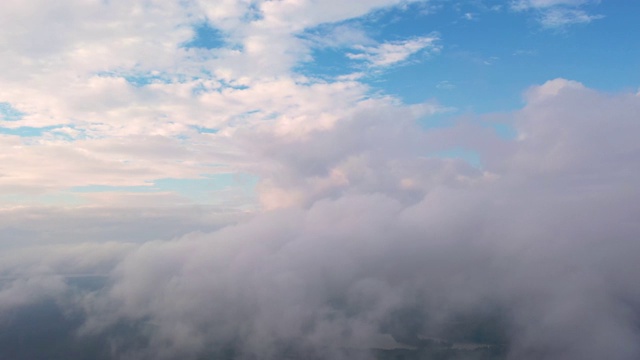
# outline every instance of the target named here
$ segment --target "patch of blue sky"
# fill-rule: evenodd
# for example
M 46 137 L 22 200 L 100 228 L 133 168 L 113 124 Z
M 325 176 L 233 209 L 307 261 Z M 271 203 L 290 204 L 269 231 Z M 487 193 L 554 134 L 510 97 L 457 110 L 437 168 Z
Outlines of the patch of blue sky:
M 62 126 L 33 127 L 32 127 L 24 126 L 23 127 L 11 128 L 4 127 L 0 127 L 0 134 L 13 135 L 23 137 L 38 137 L 42 136 L 46 133 L 54 129 L 61 128 Z
M 461 121 L 466 121 L 468 113 L 455 110 L 425 116 L 417 120 L 418 125 L 425 131 L 444 128 L 453 127 Z M 496 135 L 503 139 L 508 140 L 516 139 L 517 135 L 517 131 L 512 124 L 506 122 L 482 121 L 478 124 L 483 127 L 490 128 L 494 131 Z
M 629 34 L 640 32 L 640 23 L 635 15 L 640 11 L 640 2 L 608 3 L 602 2 L 588 9 L 591 13 L 604 16 L 587 24 L 574 25 L 552 30 L 542 28 L 537 12 L 514 12 L 502 3 L 500 9 L 492 7 L 501 3 L 469 2 L 440 2 L 432 11 L 425 11 L 421 4 L 381 12 L 353 21 L 377 42 L 405 40 L 435 33 L 439 34 L 441 52 L 428 56 L 415 56 L 416 60 L 371 73 L 360 80 L 373 88 L 399 97 L 407 103 L 420 103 L 433 98 L 445 106 L 454 107 L 462 113 L 485 113 L 520 109 L 525 104 L 521 94 L 530 86 L 560 77 L 578 81 L 601 90 L 618 91 L 636 87 L 640 80 L 640 49 L 634 36 Z M 357 64 L 343 56 L 349 49 L 320 48 L 313 51 L 314 61 L 301 64 L 300 69 L 305 75 L 318 77 L 342 75 L 357 70 Z M 316 29 L 306 36 L 328 34 L 330 30 Z M 608 70 L 595 72 L 594 68 Z
M 260 20 L 264 18 L 262 11 L 261 11 L 259 3 L 255 2 L 251 2 L 248 6 L 246 11 L 243 17 L 243 20 L 248 23 L 251 22 Z
M 418 125 L 425 131 L 453 127 L 461 120 L 465 120 L 465 115 L 458 112 L 454 111 L 452 112 L 444 112 L 426 116 L 417 120 Z M 516 139 L 518 134 L 516 129 L 509 122 L 484 121 L 483 119 L 479 125 L 483 127 L 490 128 L 494 131 L 497 136 L 505 140 L 512 140 Z
M 456 118 L 460 115 L 456 112 L 443 112 L 425 116 L 417 120 L 418 125 L 420 125 L 422 129 L 426 130 L 435 129 L 445 128 L 453 126 L 456 124 Z
M 77 140 L 87 139 L 88 137 L 86 129 L 82 128 L 78 128 L 72 124 L 67 124 L 67 125 L 55 127 L 56 128 L 51 129 L 50 134 L 60 139 L 66 140 L 70 141 Z
M 340 49 L 328 47 L 324 47 L 322 48 L 316 48 L 312 50 L 312 54 L 313 60 L 304 62 L 297 65 L 294 70 L 295 71 L 306 76 L 324 79 L 332 79 L 339 76 L 351 74 L 356 70 L 353 65 L 353 61 L 347 58 L 344 49 Z
M 209 87 L 208 87 L 201 83 L 199 83 L 194 86 L 191 91 L 192 95 L 197 96 L 208 93 L 214 90 Z
M 136 87 L 141 87 L 156 83 L 163 84 L 168 84 L 174 82 L 171 78 L 163 74 L 157 73 L 138 73 L 136 74 L 124 75 L 123 77 L 127 82 Z
M 216 201 L 216 192 L 232 188 L 238 189 L 248 194 L 253 194 L 258 181 L 257 177 L 248 174 L 226 173 L 212 174 L 195 179 L 187 179 L 167 178 L 150 181 L 148 186 L 123 186 L 93 185 L 73 187 L 70 191 L 74 193 L 117 192 L 149 193 L 162 192 L 170 192 L 175 193 L 191 200 L 197 203 L 208 203 Z
M 96 73 L 97 76 L 104 77 L 123 78 L 130 84 L 136 87 L 143 87 L 152 84 L 161 84 L 182 83 L 196 79 L 195 77 L 186 76 L 182 74 L 168 73 L 157 71 L 138 71 L 134 70 L 120 72 L 118 71 L 105 71 Z
M 219 81 L 222 86 L 222 88 L 230 88 L 234 90 L 246 90 L 250 88 L 248 85 L 242 84 L 236 82 L 232 82 L 226 81 L 223 79 L 217 79 L 215 80 Z
M 512 126 L 510 124 L 498 123 L 494 123 L 492 124 L 487 124 L 487 126 L 491 127 L 500 138 L 507 140 L 513 140 L 517 138 L 518 133 L 516 129 Z
M 345 33 L 360 31 L 360 19 L 350 19 L 344 21 L 328 24 L 323 24 L 306 30 L 297 36 L 312 45 L 311 54 L 310 59 L 299 64 L 294 70 L 299 73 L 312 77 L 321 78 L 331 78 L 342 75 L 345 75 L 353 72 L 354 61 L 347 57 L 348 45 L 355 39 L 348 39 L 357 35 L 345 35 Z M 342 36 L 338 34 L 342 32 Z
M 221 92 L 228 89 L 235 90 L 245 90 L 249 89 L 249 86 L 223 81 L 217 78 L 215 85 L 211 86 L 206 85 L 201 82 L 195 84 L 191 90 L 191 94 L 194 96 L 198 96 L 209 93 L 216 92 L 220 93 Z
M 587 24 L 571 27 L 551 38 L 549 44 L 541 49 L 541 58 L 546 60 L 554 57 L 553 65 L 554 71 L 559 76 L 582 82 L 590 87 L 606 91 L 616 91 L 625 90 L 631 87 L 635 88 L 640 81 L 640 49 L 635 34 L 640 33 L 640 23 L 637 15 L 640 11 L 640 1 L 628 1 L 606 2 L 602 1 L 590 11 L 602 17 Z M 603 71 L 593 71 L 598 68 Z
M 445 3 L 436 11 L 431 13 L 402 11 L 392 11 L 375 20 L 381 24 L 377 36 L 379 41 L 385 41 L 411 38 L 417 35 L 439 34 L 439 43 L 442 47 L 440 53 L 420 58 L 403 66 L 396 66 L 363 81 L 400 97 L 408 103 L 418 103 L 434 97 L 446 106 L 452 106 L 464 111 L 481 112 L 491 111 L 497 109 L 516 108 L 521 105 L 520 90 L 531 82 L 524 81 L 517 91 L 512 90 L 519 82 L 512 74 L 505 76 L 504 59 L 520 48 L 520 42 L 511 34 L 514 29 L 526 30 L 527 26 L 509 16 L 488 12 L 482 15 L 490 18 L 476 21 L 462 18 L 467 9 Z M 398 17 L 402 17 L 402 21 L 391 21 Z
M 479 153 L 476 151 L 459 147 L 458 147 L 447 150 L 431 153 L 427 156 L 432 157 L 441 158 L 456 159 L 460 159 L 466 161 L 470 165 L 478 169 L 482 168 L 481 158 Z
M 223 91 L 227 89 L 238 90 L 245 90 L 250 89 L 248 85 L 239 83 L 235 81 L 228 81 L 224 79 L 218 78 L 208 69 L 201 67 L 199 77 L 195 77 L 191 80 L 197 80 L 191 91 L 194 96 L 214 92 L 219 92 Z M 209 82 L 203 82 L 208 80 L 214 80 Z
M 13 107 L 10 103 L 6 102 L 0 102 L 0 120 L 5 121 L 17 121 L 22 119 L 26 114 L 20 111 Z
M 213 128 L 198 126 L 193 126 L 194 129 L 199 133 L 210 134 L 214 134 L 218 132 L 220 130 L 218 129 Z
M 153 84 L 161 84 L 184 83 L 191 81 L 200 79 L 202 77 L 188 76 L 184 74 L 176 73 L 167 73 L 156 71 L 151 71 L 149 72 L 133 72 L 120 75 L 128 82 L 134 86 L 141 87 Z
M 205 21 L 194 26 L 194 37 L 190 40 L 182 45 L 183 48 L 191 49 L 192 48 L 209 50 L 223 47 L 225 44 L 224 34 L 220 30 L 213 27 Z

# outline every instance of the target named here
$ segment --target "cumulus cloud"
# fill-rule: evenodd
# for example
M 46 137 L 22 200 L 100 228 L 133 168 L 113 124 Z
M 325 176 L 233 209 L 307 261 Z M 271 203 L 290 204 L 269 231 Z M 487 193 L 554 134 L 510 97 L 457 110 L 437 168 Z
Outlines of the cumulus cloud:
M 640 103 L 636 94 L 605 95 L 560 78 L 528 91 L 526 108 L 511 114 L 521 137 L 508 142 L 472 127 L 437 135 L 451 144 L 465 136 L 478 137 L 487 168 L 476 170 L 462 161 L 424 158 L 430 136 L 415 130 L 410 122 L 390 120 L 403 113 L 363 114 L 348 121 L 349 125 L 318 133 L 297 144 L 283 144 L 282 156 L 274 148 L 270 154 L 279 164 L 280 175 L 265 180 L 265 193 L 278 186 L 301 194 L 292 207 L 258 216 L 251 221 L 210 234 L 195 234 L 176 241 L 148 243 L 136 249 L 114 270 L 114 285 L 109 290 L 106 301 L 92 310 L 98 320 L 103 313 L 136 319 L 151 318 L 155 324 L 153 356 L 197 353 L 211 343 L 218 344 L 239 341 L 246 357 L 251 353 L 274 357 L 281 341 L 292 341 L 319 352 L 360 346 L 388 332 L 398 341 L 407 341 L 400 330 L 384 328 L 400 311 L 410 309 L 419 322 L 415 332 L 438 337 L 454 315 L 495 305 L 507 314 L 509 331 L 508 358 L 537 358 L 598 359 L 606 356 L 623 359 L 639 356 L 637 321 L 640 290 L 633 285 L 638 229 L 632 215 L 637 211 L 638 147 L 632 136 L 638 124 L 633 119 Z M 378 131 L 387 134 L 386 141 L 375 136 Z M 323 138 L 334 139 L 332 147 Z M 169 349 L 159 344 L 174 344 Z
M 292 68 L 309 57 L 313 47 L 323 45 L 305 40 L 300 36 L 306 29 L 336 23 L 408 1 L 377 0 L 337 6 L 331 2 L 293 1 L 156 2 L 136 1 L 83 2 L 77 1 L 59 4 L 38 1 L 29 3 L 3 2 L 0 6 L 0 18 L 6 29 L 0 40 L 9 55 L 0 59 L 0 66 L 13 70 L 0 75 L 0 100 L 12 120 L 0 124 L 6 135 L 0 136 L 3 152 L 1 191 L 8 195 L 17 189 L 23 192 L 47 192 L 88 185 L 142 186 L 160 178 L 197 178 L 205 174 L 240 172 L 251 159 L 230 144 L 229 135 L 238 128 L 274 124 L 281 134 L 301 136 L 314 129 L 331 127 L 335 121 L 358 108 L 357 103 L 371 98 L 368 86 L 353 80 L 326 82 L 297 75 Z M 425 38 L 365 50 L 375 63 L 392 64 L 429 45 L 432 40 Z M 196 35 L 194 29 L 202 23 L 220 32 L 225 39 L 224 47 L 212 49 L 196 49 L 183 46 Z M 337 42 L 355 41 L 366 36 L 356 34 L 356 38 Z
M 338 26 L 324 45 L 305 38 L 305 31 L 327 23 L 334 24 L 408 1 L 377 0 L 352 2 L 317 1 L 224 1 L 156 2 L 140 1 L 2 2 L 0 20 L 5 28 L 0 43 L 10 56 L 1 57 L 0 65 L 16 71 L 0 73 L 0 93 L 5 129 L 40 132 L 34 136 L 0 135 L 0 192 L 4 197 L 44 194 L 80 186 L 148 186 L 157 178 L 198 178 L 207 174 L 241 172 L 258 177 L 257 198 L 264 211 L 251 213 L 190 205 L 175 193 L 93 193 L 80 195 L 89 206 L 5 207 L 1 209 L 0 312 L 4 334 L 14 327 L 10 315 L 52 300 L 64 319 L 75 319 L 64 332 L 83 339 L 102 337 L 109 359 L 196 359 L 203 356 L 246 358 L 374 358 L 376 349 L 403 348 L 419 357 L 434 347 L 466 357 L 491 354 L 512 359 L 635 359 L 639 358 L 640 292 L 635 266 L 638 262 L 639 147 L 637 140 L 640 99 L 636 93 L 604 94 L 571 80 L 556 79 L 527 90 L 524 108 L 507 114 L 461 119 L 455 127 L 423 130 L 416 120 L 445 110 L 435 100 L 408 106 L 392 96 L 374 93 L 354 75 L 327 81 L 302 76 L 292 69 L 310 57 L 314 46 L 355 47 L 350 57 L 376 69 L 402 64 L 418 54 L 439 51 L 437 35 L 379 43 L 355 29 Z M 583 1 L 531 1 L 514 2 L 514 9 L 552 16 L 549 26 L 581 21 Z M 204 22 L 224 35 L 224 47 L 198 50 L 182 46 L 195 36 L 193 27 Z M 434 154 L 465 147 L 479 153 L 482 167 Z M 483 123 L 506 120 L 518 131 L 515 139 L 503 139 Z M 467 352 L 468 347 L 481 346 L 481 352 Z
M 193 231 L 210 231 L 235 222 L 249 215 L 250 212 L 220 207 L 173 204 L 163 206 L 141 205 L 111 203 L 111 207 L 106 204 L 74 207 L 46 206 L 15 206 L 1 209 L 0 234 L 2 238 L 1 249 L 6 250 L 69 244 L 76 244 L 88 242 L 97 243 L 119 242 L 124 243 L 140 243 L 151 240 L 176 238 Z M 13 256 L 10 252 L 4 263 L 10 263 L 9 259 Z
M 189 358 L 226 349 L 240 358 L 276 358 L 299 351 L 319 357 L 337 358 L 355 356 L 349 349 L 361 349 L 364 359 L 374 356 L 365 349 L 389 346 L 423 346 L 429 338 L 456 343 L 485 341 L 511 359 L 563 358 L 568 359 L 634 359 L 640 355 L 639 338 L 640 295 L 635 268 L 639 252 L 637 214 L 640 149 L 635 138 L 640 100 L 636 93 L 603 94 L 571 81 L 556 79 L 526 91 L 527 106 L 509 115 L 520 136 L 508 141 L 472 123 L 426 132 L 416 129 L 411 108 L 388 105 L 355 114 L 333 127 L 310 132 L 305 138 L 286 139 L 257 129 L 233 135 L 264 158 L 261 192 L 267 197 L 293 195 L 288 207 L 256 215 L 249 220 L 209 233 L 195 233 L 172 240 L 151 241 L 116 251 L 106 288 L 76 301 L 86 314 L 83 334 L 101 334 L 123 321 L 145 324 L 146 346 L 118 348 L 117 356 L 141 358 Z M 483 168 L 474 168 L 461 159 L 430 158 L 427 153 L 461 143 L 472 143 L 482 156 Z M 481 340 L 459 332 L 465 328 L 474 328 L 483 317 L 500 328 Z M 7 294 L 24 294 L 39 286 L 6 288 Z M 54 258 L 71 259 L 91 247 L 84 247 Z

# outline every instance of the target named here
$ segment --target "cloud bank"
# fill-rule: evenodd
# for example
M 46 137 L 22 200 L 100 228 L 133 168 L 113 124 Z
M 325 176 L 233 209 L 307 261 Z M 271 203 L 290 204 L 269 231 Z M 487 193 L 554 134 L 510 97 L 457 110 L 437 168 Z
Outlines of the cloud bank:
M 114 358 L 160 359 L 191 358 L 230 347 L 237 358 L 279 358 L 293 349 L 322 358 L 353 357 L 352 349 L 415 346 L 431 338 L 463 343 L 473 337 L 452 333 L 451 324 L 473 325 L 468 316 L 500 318 L 501 334 L 485 340 L 503 347 L 507 359 L 633 359 L 639 357 L 640 289 L 635 264 L 639 262 L 638 223 L 639 146 L 635 138 L 640 99 L 636 93 L 603 94 L 562 78 L 528 89 L 525 108 L 490 120 L 513 121 L 518 132 L 516 139 L 505 139 L 469 120 L 453 128 L 421 131 L 413 121 L 413 108 L 389 106 L 362 112 L 343 119 L 332 128 L 313 131 L 307 137 L 291 140 L 258 130 L 235 134 L 239 142 L 265 157 L 260 191 L 263 201 L 289 205 L 210 233 L 194 233 L 177 238 L 103 250 L 104 245 L 85 244 L 73 251 L 53 249 L 38 270 L 29 265 L 28 257 L 16 252 L 11 266 L 3 264 L 3 274 L 13 280 L 0 291 L 3 307 L 16 306 L 26 298 L 57 294 L 62 307 L 80 309 L 86 318 L 79 331 L 82 335 L 106 333 L 120 322 L 144 323 L 141 332 L 147 340 L 143 345 L 112 348 Z M 65 282 L 43 288 L 35 279 L 56 276 L 81 259 L 84 272 L 98 263 L 109 280 L 103 289 L 81 294 L 65 294 Z M 427 156 L 434 148 L 472 143 L 482 157 L 483 168 L 472 167 L 464 160 Z M 358 355 L 368 359 L 374 355 L 365 351 Z M 100 253 L 101 260 L 86 255 Z
M 487 359 L 639 359 L 640 311 L 638 196 L 640 146 L 637 141 L 640 98 L 636 92 L 604 93 L 560 77 L 526 90 L 523 108 L 506 113 L 460 116 L 452 126 L 424 128 L 425 120 L 450 109 L 431 99 L 408 104 L 371 86 L 362 67 L 376 74 L 439 54 L 447 45 L 447 35 L 433 32 L 401 37 L 377 38 L 354 20 L 420 8 L 438 12 L 438 5 L 422 1 L 379 0 L 351 2 L 321 1 L 70 1 L 63 4 L 39 1 L 0 3 L 0 43 L 8 56 L 0 57 L 0 85 L 0 237 L 0 357 L 15 359 L 200 359 L 207 358 L 280 359 L 285 358 L 368 359 L 394 356 Z M 583 9 L 590 1 L 512 1 L 512 9 L 539 14 L 544 26 L 554 27 L 593 20 Z M 316 77 L 299 68 L 324 51 L 342 50 L 352 73 Z M 211 180 L 217 203 L 192 201 L 183 181 Z M 224 188 L 224 175 L 249 176 L 244 189 Z M 514 137 L 500 135 L 495 129 L 505 125 L 514 129 Z M 210 35 L 206 46 L 194 40 Z

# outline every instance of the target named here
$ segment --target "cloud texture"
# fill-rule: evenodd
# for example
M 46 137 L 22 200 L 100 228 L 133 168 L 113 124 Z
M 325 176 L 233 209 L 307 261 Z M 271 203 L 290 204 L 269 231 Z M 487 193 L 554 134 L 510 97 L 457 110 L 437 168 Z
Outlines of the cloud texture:
M 437 57 L 447 40 L 437 32 L 378 40 L 351 20 L 421 4 L 434 11 L 425 1 L 376 0 L 372 1 L 75 1 L 59 4 L 46 1 L 0 3 L 1 45 L 8 56 L 0 57 L 0 67 L 16 70 L 0 74 L 1 133 L 0 138 L 0 237 L 0 356 L 19 359 L 10 349 L 24 338 L 15 317 L 35 315 L 40 307 L 57 309 L 57 321 L 31 322 L 62 324 L 54 332 L 70 344 L 84 341 L 93 348 L 69 346 L 74 357 L 92 359 L 187 359 L 376 358 L 379 349 L 423 349 L 427 343 L 462 347 L 488 346 L 489 351 L 460 352 L 464 358 L 484 359 L 492 355 L 514 359 L 640 359 L 640 224 L 639 96 L 634 92 L 604 93 L 561 77 L 527 89 L 522 108 L 511 112 L 457 117 L 453 126 L 425 128 L 431 117 L 450 110 L 433 99 L 410 104 L 375 89 L 364 78 L 409 64 L 422 53 Z M 223 206 L 196 205 L 180 192 L 157 190 L 160 180 L 195 180 L 238 172 L 256 179 L 255 198 L 217 188 Z M 512 1 L 513 10 L 532 11 L 558 23 L 591 21 L 581 9 L 590 1 Z M 342 50 L 352 73 L 324 77 L 310 75 L 299 69 L 321 51 Z M 194 46 L 200 28 L 209 28 L 219 46 Z M 494 129 L 505 124 L 515 130 L 515 137 L 500 136 Z
M 334 358 L 345 356 L 345 349 L 379 347 L 390 334 L 399 343 L 412 341 L 407 331 L 423 337 L 440 337 L 459 314 L 499 312 L 506 330 L 508 359 L 634 359 L 640 355 L 639 337 L 640 295 L 636 265 L 639 261 L 638 222 L 639 147 L 635 139 L 640 98 L 634 93 L 602 94 L 571 81 L 557 79 L 528 90 L 524 109 L 491 120 L 515 122 L 519 137 L 508 141 L 469 121 L 452 128 L 423 132 L 413 123 L 411 109 L 390 106 L 344 118 L 332 129 L 314 131 L 303 139 L 279 140 L 259 131 L 238 134 L 238 141 L 252 147 L 269 159 L 260 189 L 263 198 L 290 197 L 289 206 L 210 233 L 195 233 L 167 241 L 152 241 L 115 251 L 107 288 L 75 299 L 72 306 L 82 305 L 87 318 L 81 332 L 97 334 L 121 320 L 147 323 L 148 345 L 133 349 L 114 349 L 116 356 L 142 358 L 189 358 L 234 343 L 240 357 L 279 358 L 283 345 L 293 343 L 316 356 Z M 482 157 L 482 170 L 460 160 L 426 156 L 436 147 L 455 146 L 459 142 L 475 144 Z M 1 292 L 4 305 L 24 294 L 45 294 L 53 289 L 15 280 Z M 98 245 L 85 245 L 84 251 L 61 252 L 50 273 L 84 255 Z M 29 279 L 33 271 L 14 265 L 4 273 Z M 398 320 L 404 311 L 412 321 Z

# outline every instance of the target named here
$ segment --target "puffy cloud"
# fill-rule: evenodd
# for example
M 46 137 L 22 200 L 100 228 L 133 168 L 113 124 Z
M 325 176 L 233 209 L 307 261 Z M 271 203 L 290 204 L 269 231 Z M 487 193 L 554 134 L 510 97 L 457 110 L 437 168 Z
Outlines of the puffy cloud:
M 634 265 L 638 263 L 638 155 L 638 93 L 604 94 L 560 78 L 528 90 L 525 107 L 510 114 L 463 119 L 456 127 L 423 131 L 415 120 L 444 109 L 435 102 L 407 106 L 391 96 L 375 95 L 354 76 L 327 82 L 298 75 L 291 69 L 309 57 L 313 46 L 361 46 L 354 56 L 377 68 L 401 63 L 421 51 L 437 51 L 436 36 L 377 44 L 353 28 L 335 28 L 325 44 L 306 37 L 305 31 L 326 23 L 335 23 L 406 1 L 372 1 L 364 2 L 270 1 L 166 2 L 142 1 L 2 2 L 0 19 L 7 30 L 0 39 L 9 56 L 2 57 L 1 66 L 16 70 L 0 75 L 0 101 L 20 118 L 2 124 L 5 129 L 36 128 L 43 134 L 33 137 L 2 135 L 0 190 L 8 197 L 88 185 L 143 186 L 158 178 L 196 178 L 208 173 L 239 171 L 259 176 L 258 197 L 266 211 L 254 214 L 190 206 L 177 194 L 96 193 L 77 195 L 94 206 L 68 207 L 4 207 L 0 219 L 2 242 L 0 309 L 4 313 L 52 297 L 66 311 L 85 314 L 81 334 L 99 334 L 109 339 L 122 326 L 134 333 L 131 343 L 111 342 L 112 358 L 189 358 L 229 350 L 237 357 L 281 358 L 298 350 L 324 358 L 354 358 L 349 349 L 362 349 L 360 357 L 372 357 L 367 348 L 423 346 L 436 338 L 455 343 L 484 342 L 513 359 L 562 358 L 569 359 L 638 358 L 640 290 Z M 581 18 L 583 1 L 520 1 L 514 9 L 540 11 L 543 17 L 564 10 L 549 26 Z M 193 26 L 204 22 L 221 32 L 225 45 L 211 50 L 183 47 L 194 35 Z M 453 148 L 468 148 L 480 154 L 482 167 L 436 155 Z M 505 140 L 481 124 L 494 118 L 511 121 L 519 136 Z M 96 274 L 106 279 L 100 288 L 80 289 L 69 281 L 70 277 Z M 492 328 L 486 338 L 479 339 L 476 325 Z
M 632 220 L 638 194 L 633 188 L 640 170 L 635 163 L 639 148 L 631 138 L 637 123 L 632 120 L 639 102 L 636 94 L 605 95 L 564 80 L 556 80 L 530 90 L 528 107 L 512 115 L 522 136 L 500 152 L 488 147 L 487 168 L 481 172 L 450 160 L 432 159 L 437 164 L 430 168 L 420 156 L 423 140 L 410 124 L 390 120 L 393 113 L 353 120 L 351 132 L 337 127 L 326 133 L 319 133 L 284 153 L 302 155 L 302 159 L 276 156 L 284 169 L 290 168 L 289 187 L 293 178 L 305 184 L 320 175 L 335 180 L 326 186 L 343 189 L 311 198 L 301 207 L 259 216 L 250 222 L 209 235 L 192 236 L 175 243 L 152 244 L 133 253 L 120 267 L 111 294 L 126 316 L 150 316 L 168 327 L 157 336 L 172 337 L 178 318 L 182 328 L 214 341 L 241 334 L 249 350 L 260 351 L 282 339 L 301 339 L 311 347 L 356 346 L 362 337 L 374 336 L 394 310 L 415 306 L 436 317 L 495 302 L 506 308 L 512 320 L 511 355 L 522 359 L 536 352 L 570 358 L 598 358 L 612 353 L 623 359 L 638 356 L 636 323 L 623 314 L 637 314 L 638 289 L 630 285 L 631 264 L 635 263 L 637 227 Z M 144 294 L 144 273 L 156 277 L 170 258 L 173 282 L 160 290 L 165 298 Z M 411 174 L 421 186 L 408 197 L 399 184 Z M 342 163 L 372 157 L 338 176 L 332 171 Z M 438 320 L 422 324 L 421 332 L 438 331 Z M 156 256 L 166 259 L 148 267 L 141 265 L 142 258 L 152 261 Z M 335 153 L 329 152 L 323 136 L 333 138 Z M 198 332 L 205 323 L 215 327 L 208 336 Z M 387 141 L 374 137 L 379 126 Z M 200 317 L 202 307 L 210 317 Z M 184 303 L 184 293 L 193 295 Z
M 113 201 L 91 206 L 66 207 L 54 206 L 19 206 L 1 209 L 0 232 L 2 239 L 0 246 L 8 254 L 2 254 L 5 258 L 3 265 L 22 261 L 23 256 L 32 253 L 30 262 L 37 262 L 42 254 L 36 249 L 40 246 L 60 246 L 61 251 L 68 244 L 91 243 L 141 243 L 147 241 L 162 239 L 166 240 L 196 231 L 211 231 L 237 221 L 249 215 L 249 212 L 208 206 L 180 205 L 175 203 L 157 207 L 152 204 L 140 205 L 128 204 L 128 206 Z M 13 254 L 13 250 L 20 251 L 22 255 Z
M 348 78 L 329 82 L 304 77 L 293 72 L 294 66 L 307 59 L 313 46 L 324 46 L 302 38 L 303 31 L 327 23 L 331 24 L 408 2 L 393 0 L 377 0 L 337 7 L 329 2 L 297 1 L 152 2 L 142 1 L 72 1 L 64 4 L 5 2 L 0 5 L 1 20 L 7 30 L 0 40 L 9 55 L 0 60 L 0 66 L 13 69 L 0 76 L 0 99 L 5 108 L 20 116 L 1 123 L 4 134 L 0 139 L 4 157 L 0 192 L 11 196 L 15 191 L 30 193 L 50 193 L 76 186 L 97 185 L 120 186 L 144 186 L 159 178 L 197 178 L 205 174 L 241 172 L 252 163 L 251 154 L 242 153 L 230 138 L 231 134 L 246 127 L 272 127 L 283 136 L 301 136 L 316 129 L 327 128 L 373 101 L 388 102 L 389 98 L 373 99 L 366 85 Z M 225 40 L 221 48 L 199 49 L 185 46 L 196 34 L 194 29 L 202 22 L 219 31 Z M 428 39 L 413 39 L 379 53 L 376 61 L 395 62 L 427 45 Z
M 638 324 L 640 291 L 634 266 L 638 261 L 638 190 L 640 149 L 633 136 L 639 127 L 635 119 L 640 103 L 637 93 L 603 94 L 562 78 L 531 88 L 526 94 L 527 106 L 509 115 L 520 135 L 508 141 L 473 123 L 461 123 L 457 128 L 423 131 L 416 128 L 410 108 L 391 106 L 362 111 L 330 128 L 313 131 L 294 140 L 258 129 L 233 136 L 264 158 L 262 191 L 273 196 L 275 189 L 294 198 L 289 207 L 257 214 L 248 220 L 208 233 L 194 233 L 172 240 L 150 241 L 116 250 L 109 284 L 104 290 L 76 301 L 88 315 L 83 332 L 96 335 L 122 321 L 147 323 L 148 347 L 120 348 L 121 354 L 144 358 L 188 358 L 231 346 L 237 357 L 279 358 L 285 350 L 336 358 L 354 355 L 347 350 L 404 345 L 423 346 L 425 339 L 441 339 L 461 343 L 475 338 L 460 333 L 487 318 L 494 330 L 482 340 L 506 351 L 506 358 L 633 359 L 640 355 Z M 477 169 L 460 160 L 428 157 L 433 150 L 462 143 L 471 143 L 482 154 L 483 169 Z M 61 253 L 53 263 L 64 264 L 84 250 Z M 84 264 L 101 263 L 88 257 Z M 98 249 L 93 254 L 109 254 Z

